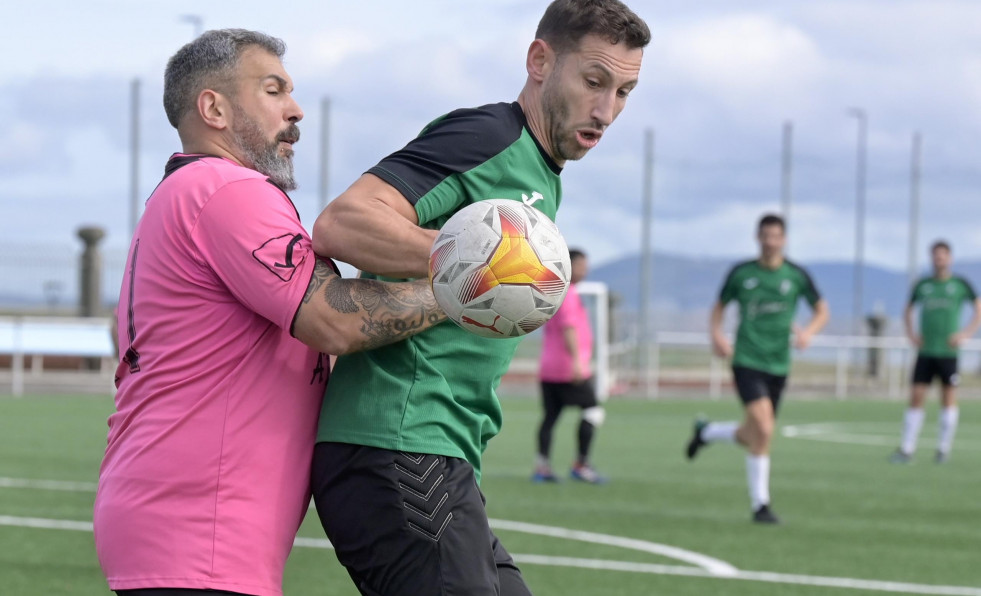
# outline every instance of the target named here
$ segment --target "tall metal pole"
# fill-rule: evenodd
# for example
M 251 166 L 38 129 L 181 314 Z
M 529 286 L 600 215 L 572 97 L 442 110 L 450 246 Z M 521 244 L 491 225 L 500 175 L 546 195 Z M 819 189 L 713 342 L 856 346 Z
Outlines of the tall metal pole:
M 790 121 L 786 121 L 783 126 L 782 145 L 781 191 L 781 212 L 786 224 L 789 225 L 791 205 L 792 203 L 792 165 L 793 137 L 793 123 Z
M 181 15 L 180 20 L 192 24 L 194 32 L 194 37 L 195 39 L 201 35 L 203 28 L 203 19 L 199 15 L 185 14 L 186 15 Z
M 639 338 L 641 345 L 641 359 L 640 364 L 644 381 L 644 396 L 650 398 L 652 394 L 652 389 L 647 372 L 650 365 L 650 311 L 653 258 L 651 245 L 652 240 L 654 163 L 655 137 L 653 128 L 646 128 L 644 138 L 644 150 L 642 228 L 642 246 L 640 280 L 640 328 Z
M 328 190 L 329 174 L 329 139 L 330 117 L 330 97 L 323 97 L 321 103 L 321 122 L 320 139 L 321 157 L 319 186 L 320 204 L 321 210 L 326 207 L 329 200 Z
M 138 77 L 131 81 L 130 106 L 130 208 L 129 233 L 131 238 L 134 234 L 139 216 L 140 203 L 139 186 L 139 160 L 140 138 L 139 101 L 141 81 Z
M 856 215 L 854 285 L 853 326 L 855 335 L 861 335 L 862 323 L 864 276 L 864 239 L 865 217 L 866 162 L 867 128 L 867 116 L 865 110 L 858 108 L 854 108 L 850 110 L 851 115 L 857 118 L 858 126 L 856 162 Z
M 911 170 L 910 189 L 911 196 L 910 205 L 909 240 L 909 286 L 915 283 L 918 273 L 918 238 L 921 168 L 921 152 L 922 138 L 920 132 L 914 132 L 912 139 Z

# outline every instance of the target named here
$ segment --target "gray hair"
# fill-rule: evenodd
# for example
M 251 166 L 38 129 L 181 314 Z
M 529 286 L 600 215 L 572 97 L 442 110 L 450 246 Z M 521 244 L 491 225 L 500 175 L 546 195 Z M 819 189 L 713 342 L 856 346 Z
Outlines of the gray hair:
M 163 101 L 166 114 L 171 125 L 177 128 L 183 116 L 194 108 L 199 94 L 202 90 L 210 88 L 228 93 L 233 91 L 226 88 L 232 81 L 242 53 L 254 45 L 282 59 L 287 47 L 282 40 L 259 32 L 242 29 L 223 29 L 207 31 L 177 51 L 168 61 L 165 72 Z

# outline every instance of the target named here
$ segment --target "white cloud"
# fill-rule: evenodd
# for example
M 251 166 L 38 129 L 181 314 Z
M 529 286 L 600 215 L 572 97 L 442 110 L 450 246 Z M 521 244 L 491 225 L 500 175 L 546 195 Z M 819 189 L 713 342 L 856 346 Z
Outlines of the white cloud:
M 669 30 L 660 40 L 659 52 L 663 55 L 667 74 L 675 78 L 672 83 L 709 96 L 713 101 L 737 113 L 749 110 L 768 113 L 776 106 L 806 104 L 825 73 L 825 63 L 816 43 L 801 29 L 765 14 L 733 14 L 683 24 Z

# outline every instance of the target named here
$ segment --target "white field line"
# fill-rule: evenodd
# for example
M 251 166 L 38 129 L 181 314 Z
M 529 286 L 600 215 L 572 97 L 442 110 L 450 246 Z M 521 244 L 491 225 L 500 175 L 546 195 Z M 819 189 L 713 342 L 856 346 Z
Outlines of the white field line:
M 701 568 L 602 560 L 515 554 L 514 558 L 517 563 L 593 569 L 680 576 L 752 581 L 781 584 L 788 584 L 911 594 L 920 594 L 946 596 L 981 596 L 981 587 L 948 586 L 846 578 L 801 575 L 766 572 L 737 571 L 735 575 L 721 577 Z
M 49 480 L 0 477 L 0 488 L 20 488 L 50 490 L 74 492 L 96 492 L 97 488 L 97 484 L 93 482 L 81 482 Z
M 944 586 L 873 580 L 784 573 L 773 573 L 766 571 L 736 571 L 731 574 L 719 575 L 701 567 L 688 567 L 596 559 L 580 559 L 569 557 L 552 557 L 545 555 L 529 555 L 515 554 L 513 560 L 522 564 L 613 571 L 694 577 L 764 582 L 775 584 L 787 584 L 906 594 L 928 594 L 934 596 L 981 596 L 981 589 L 967 586 Z M 91 522 L 0 515 L 0 525 L 58 530 L 93 531 Z M 321 538 L 298 538 L 293 542 L 298 547 L 327 549 L 332 548 L 329 540 Z
M 981 588 L 962 586 L 950 586 L 845 578 L 736 570 L 733 574 L 719 575 L 705 568 L 638 563 L 634 562 L 549 556 L 543 555 L 514 554 L 515 561 L 523 564 L 542 565 L 664 575 L 751 581 L 781 584 L 803 585 L 897 593 L 939 596 L 981 596 Z M 92 532 L 92 522 L 6 516 L 0 516 L 0 525 L 5 526 L 82 531 Z M 297 537 L 294 543 L 297 547 L 328 549 L 333 548 L 327 539 Z
M 895 424 L 895 432 L 887 434 L 875 432 L 864 432 L 847 429 L 849 423 L 823 423 L 783 426 L 780 430 L 782 437 L 836 443 L 875 446 L 894 447 L 898 445 L 900 437 L 900 423 Z M 981 443 L 968 440 L 959 440 L 954 442 L 954 450 L 981 451 Z
M 604 534 L 574 530 L 563 528 L 496 519 L 489 519 L 491 527 L 496 530 L 505 530 L 606 545 L 655 554 L 691 564 L 703 569 L 712 575 L 731 576 L 739 571 L 728 563 L 702 554 L 670 546 L 642 540 L 626 538 Z

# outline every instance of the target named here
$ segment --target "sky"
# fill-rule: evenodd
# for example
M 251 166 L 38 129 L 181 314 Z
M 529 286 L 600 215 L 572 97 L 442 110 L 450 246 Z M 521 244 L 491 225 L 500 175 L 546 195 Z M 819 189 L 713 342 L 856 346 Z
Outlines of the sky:
M 697 2 L 638 0 L 627 3 L 652 27 L 653 39 L 645 54 L 639 82 L 624 111 L 595 149 L 563 170 L 564 199 L 557 221 L 568 243 L 586 249 L 595 265 L 640 252 L 645 129 L 655 133 L 653 249 L 691 256 L 742 258 L 755 253 L 754 228 L 759 215 L 781 207 L 781 134 L 786 121 L 793 124 L 792 204 L 789 215 L 789 254 L 802 262 L 854 259 L 856 252 L 856 169 L 858 120 L 849 110 L 860 107 L 868 117 L 865 262 L 904 271 L 908 264 L 912 136 L 923 134 L 920 221 L 916 254 L 923 267 L 929 242 L 941 236 L 952 241 L 956 258 L 981 259 L 979 139 L 981 135 L 981 3 L 971 0 L 702 0 Z M 524 58 L 546 2 L 519 0 L 425 0 L 224 2 L 89 0 L 71 1 L 37 0 L 6 5 L 0 69 L 0 245 L 55 250 L 77 247 L 76 228 L 92 224 L 107 228 L 106 248 L 125 250 L 130 236 L 130 97 L 132 80 L 140 79 L 140 152 L 138 186 L 141 203 L 151 193 L 170 154 L 180 149 L 177 135 L 165 119 L 161 103 L 163 69 L 168 57 L 197 34 L 193 16 L 206 28 L 253 28 L 282 38 L 289 47 L 284 62 L 305 113 L 295 157 L 299 189 L 290 193 L 308 230 L 322 207 L 318 191 L 323 99 L 329 98 L 328 196 L 334 197 L 384 156 L 402 147 L 429 121 L 452 109 L 515 99 L 525 81 Z

